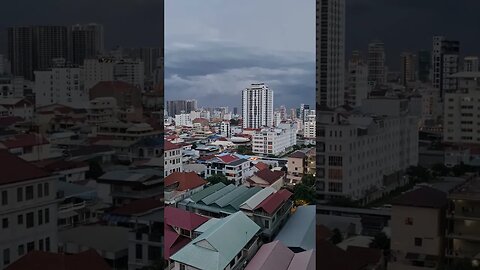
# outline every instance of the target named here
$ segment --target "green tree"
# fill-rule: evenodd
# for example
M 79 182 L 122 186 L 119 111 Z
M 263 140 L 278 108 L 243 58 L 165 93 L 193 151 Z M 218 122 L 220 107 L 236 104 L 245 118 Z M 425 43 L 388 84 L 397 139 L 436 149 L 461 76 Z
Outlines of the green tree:
M 343 241 L 343 237 L 339 229 L 337 228 L 336 228 L 332 231 L 333 233 L 333 234 L 330 241 L 334 244 L 336 245 L 337 244 Z
M 308 186 L 302 183 L 300 183 L 294 187 L 293 198 L 296 201 L 302 201 L 306 203 L 306 204 L 310 204 L 314 202 L 316 193 L 313 187 Z
M 371 248 L 375 248 L 385 250 L 389 250 L 390 248 L 390 240 L 386 234 L 382 232 L 377 234 L 376 234 L 373 240 L 370 242 L 369 247 Z
M 192 143 L 192 147 L 190 148 L 195 149 L 197 148 L 197 144 L 196 143 Z
M 308 186 L 312 187 L 314 186 L 316 181 L 314 176 L 310 174 L 307 174 L 302 177 L 301 182 L 302 183 Z
M 251 155 L 252 153 L 251 149 L 247 146 L 243 145 L 239 145 L 237 148 L 237 152 L 242 155 Z
M 98 161 L 94 160 L 91 160 L 87 163 L 89 163 L 89 169 L 86 173 L 86 178 L 95 179 L 96 179 L 104 174 L 104 172 L 101 166 Z
M 425 168 L 421 166 L 412 166 L 407 169 L 406 173 L 410 178 L 410 180 L 416 183 L 417 182 L 427 182 L 431 180 L 432 180 L 432 176 L 430 172 Z
M 211 184 L 213 185 L 219 183 L 223 183 L 227 185 L 231 183 L 230 182 L 227 178 L 227 177 L 221 174 L 215 174 L 213 175 L 208 177 L 206 180 L 207 181 Z
M 432 170 L 435 175 L 438 176 L 445 176 L 449 175 L 450 171 L 450 169 L 443 164 L 441 163 L 437 163 L 432 166 Z

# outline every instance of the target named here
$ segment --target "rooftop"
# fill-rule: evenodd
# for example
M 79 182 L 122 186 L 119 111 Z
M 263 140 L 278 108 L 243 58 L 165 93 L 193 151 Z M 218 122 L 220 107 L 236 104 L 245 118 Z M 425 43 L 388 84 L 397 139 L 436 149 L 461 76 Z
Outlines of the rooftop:
M 392 201 L 392 205 L 407 206 L 413 207 L 430 208 L 441 208 L 447 205 L 447 194 L 443 192 L 433 188 L 427 187 L 422 187 L 405 193 L 396 198 Z
M 209 183 L 199 176 L 194 172 L 174 172 L 166 177 L 164 180 L 165 182 L 165 186 L 166 188 L 176 185 L 175 190 L 182 191 L 194 189 L 198 187 L 200 187 Z
M 105 270 L 111 270 L 111 268 L 103 258 L 93 249 L 90 249 L 79 253 L 71 255 L 40 251 L 34 251 L 27 254 L 7 267 L 6 270 L 22 270 L 26 269 L 33 270 L 42 270 L 46 269 L 51 270 L 82 270 L 86 269 Z
M 47 177 L 51 175 L 50 173 L 45 170 L 38 167 L 12 154 L 5 150 L 0 150 L 0 163 L 2 168 L 1 170 L 0 185 L 8 184 L 13 183 L 31 180 Z
M 275 239 L 281 241 L 285 245 L 293 250 L 301 250 L 306 251 L 311 249 L 315 249 L 315 245 L 316 215 L 316 210 L 315 205 L 309 205 L 307 206 L 301 206 L 297 208 L 295 212 L 288 220 L 284 226 L 277 235 Z
M 171 259 L 200 269 L 218 270 L 224 269 L 235 257 L 256 235 L 261 228 L 241 211 L 240 211 L 218 221 L 182 249 L 169 258 Z

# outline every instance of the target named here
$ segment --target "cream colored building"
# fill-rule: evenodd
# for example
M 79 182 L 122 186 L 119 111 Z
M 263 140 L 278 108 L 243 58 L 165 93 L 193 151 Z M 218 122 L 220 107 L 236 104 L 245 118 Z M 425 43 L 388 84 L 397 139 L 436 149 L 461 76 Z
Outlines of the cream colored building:
M 392 202 L 391 237 L 391 260 L 388 265 L 388 270 L 417 270 L 436 269 L 444 256 L 444 237 L 445 227 L 444 218 L 447 201 L 446 193 L 429 187 L 422 187 L 406 193 L 397 198 Z

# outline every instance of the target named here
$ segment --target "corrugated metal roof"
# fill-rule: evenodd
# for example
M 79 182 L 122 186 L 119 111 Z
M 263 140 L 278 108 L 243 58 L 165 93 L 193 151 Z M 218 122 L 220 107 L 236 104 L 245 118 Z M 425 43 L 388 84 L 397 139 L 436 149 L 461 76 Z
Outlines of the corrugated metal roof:
M 171 259 L 200 269 L 217 270 L 224 269 L 258 232 L 261 228 L 243 213 L 239 211 L 213 224 L 203 233 L 182 249 L 169 258 Z
M 203 198 L 203 199 L 200 201 L 206 205 L 210 205 L 211 204 L 220 198 L 229 193 L 237 187 L 233 184 L 231 184 L 227 186 L 218 191 Z
M 215 201 L 214 204 L 218 205 L 220 207 L 224 207 L 230 204 L 230 202 L 248 190 L 248 188 L 247 187 L 242 185 L 237 187 L 233 190 L 227 194 Z
M 316 214 L 316 210 L 315 205 L 304 206 L 298 207 L 295 213 L 289 218 L 287 222 L 277 235 L 275 240 L 279 240 L 285 245 L 290 248 L 300 248 L 304 250 L 309 250 L 315 248 L 315 236 Z
M 225 187 L 226 185 L 222 183 L 217 183 L 217 184 L 210 186 L 194 194 L 190 197 L 191 200 L 196 203 L 197 202 L 208 196 Z
M 277 191 L 274 188 L 270 187 L 266 187 L 251 197 L 243 203 L 240 207 L 242 209 L 248 210 L 252 211 L 254 209 L 263 201 L 269 196 Z

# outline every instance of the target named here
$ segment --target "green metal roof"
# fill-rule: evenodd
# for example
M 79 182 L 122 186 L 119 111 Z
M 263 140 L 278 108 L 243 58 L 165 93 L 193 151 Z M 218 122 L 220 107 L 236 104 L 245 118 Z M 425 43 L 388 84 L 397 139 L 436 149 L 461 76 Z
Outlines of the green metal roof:
M 194 194 L 189 198 L 196 203 L 197 202 L 208 196 L 225 187 L 226 185 L 222 183 L 217 183 L 217 184 L 210 186 Z
M 223 270 L 259 231 L 260 227 L 243 213 L 239 211 L 214 223 L 202 234 L 169 258 L 173 260 L 204 270 Z

